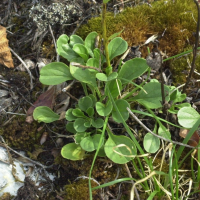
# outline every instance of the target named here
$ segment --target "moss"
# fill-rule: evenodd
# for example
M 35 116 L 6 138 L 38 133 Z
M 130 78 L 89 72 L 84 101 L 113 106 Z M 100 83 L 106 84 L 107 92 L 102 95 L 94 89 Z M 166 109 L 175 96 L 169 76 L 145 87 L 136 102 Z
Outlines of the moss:
M 160 44 L 160 49 L 164 52 L 169 56 L 175 55 L 183 51 L 185 47 L 189 45 L 187 41 L 190 41 L 190 45 L 193 43 L 193 39 L 192 32 L 195 32 L 196 23 L 193 20 L 191 12 L 187 12 L 191 10 L 196 19 L 197 13 L 196 8 L 193 0 L 178 0 L 173 3 L 173 1 L 168 1 L 167 4 L 165 0 L 152 3 L 152 7 L 148 6 L 147 4 L 130 8 L 128 8 L 123 12 L 114 17 L 114 14 L 110 13 L 107 13 L 107 36 L 109 36 L 124 29 L 120 36 L 125 39 L 130 46 L 142 44 L 146 41 L 147 38 L 154 34 L 162 34 L 166 28 L 165 36 L 159 40 Z M 102 32 L 101 27 L 101 17 L 99 17 L 89 20 L 88 24 L 82 26 L 76 33 L 85 39 L 86 35 L 93 31 L 97 31 L 101 35 Z M 143 58 L 148 54 L 147 49 L 145 46 L 141 48 Z
M 88 200 L 89 198 L 89 194 L 88 179 L 80 179 L 76 181 L 75 182 L 65 186 L 64 189 L 66 193 L 65 197 L 64 195 L 64 200 L 73 200 L 71 199 L 77 200 L 75 199 Z M 99 200 L 98 196 L 98 190 L 94 190 L 92 193 L 93 197 L 93 199 L 98 200 Z M 92 187 L 95 187 L 99 185 L 96 182 L 92 181 L 91 182 Z
M 2 134 L 5 140 L 8 144 L 9 146 L 21 149 L 32 151 L 34 148 L 34 144 L 37 143 L 39 144 L 39 139 L 41 136 L 42 135 L 38 133 L 37 128 L 37 122 L 34 122 L 31 124 L 26 123 L 24 117 L 17 117 L 8 125 L 1 129 L 0 130 L 1 136 Z

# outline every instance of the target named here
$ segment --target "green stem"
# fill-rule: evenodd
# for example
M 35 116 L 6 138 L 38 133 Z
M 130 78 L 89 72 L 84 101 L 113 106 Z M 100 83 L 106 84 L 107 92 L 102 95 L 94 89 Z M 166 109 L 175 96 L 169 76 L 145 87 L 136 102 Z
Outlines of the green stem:
M 112 74 L 112 68 L 110 64 L 109 54 L 108 49 L 108 42 L 106 32 L 107 28 L 106 30 L 106 3 L 103 3 L 102 19 L 102 23 L 103 39 L 105 52 L 106 60 L 107 64 L 106 73 L 108 76 L 111 72 Z

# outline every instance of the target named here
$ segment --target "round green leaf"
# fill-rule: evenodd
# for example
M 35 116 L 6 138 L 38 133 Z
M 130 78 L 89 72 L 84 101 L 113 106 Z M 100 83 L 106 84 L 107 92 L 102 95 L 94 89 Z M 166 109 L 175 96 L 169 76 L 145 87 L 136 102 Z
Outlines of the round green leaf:
M 144 148 L 147 152 L 152 153 L 153 153 L 157 152 L 160 147 L 160 139 L 156 137 L 150 133 L 147 133 L 144 138 L 143 143 Z
M 199 113 L 193 108 L 191 107 L 185 107 L 181 108 L 178 112 L 178 121 L 180 125 L 186 128 L 192 128 L 197 121 L 200 117 Z
M 136 155 L 137 150 L 136 149 L 135 145 L 131 139 L 125 136 L 116 136 L 112 134 L 112 136 L 110 133 L 109 137 L 110 138 L 106 141 L 104 149 L 107 157 L 114 162 L 120 164 L 124 164 L 128 162 L 134 158 L 133 156 Z
M 79 98 L 78 105 L 81 110 L 86 112 L 88 108 L 92 107 L 93 103 L 92 99 L 88 96 L 84 97 L 80 99 Z
M 84 126 L 84 123 L 88 121 L 87 120 L 82 118 L 77 118 L 74 123 L 74 129 L 78 132 L 83 132 L 88 128 Z
M 167 139 L 170 140 L 171 140 L 171 135 L 169 130 L 166 130 L 168 129 L 164 126 L 160 127 L 162 126 L 159 126 L 158 133 L 158 135 L 162 136 L 162 137 Z
M 145 59 L 141 58 L 135 58 L 130 60 L 129 60 L 126 62 L 124 64 L 121 68 L 118 78 L 121 79 L 122 84 L 129 83 L 127 82 L 131 81 L 136 78 L 142 75 L 149 67 L 147 64 Z
M 68 66 L 61 62 L 52 62 L 41 69 L 40 74 L 40 82 L 46 85 L 55 85 L 59 84 L 68 80 L 72 80 L 74 79 L 71 74 Z
M 73 143 L 69 143 L 71 144 L 68 144 L 62 147 L 61 154 L 64 158 L 72 160 L 81 160 L 83 159 L 85 155 L 85 151 L 82 149 L 80 145 Z
M 97 73 L 96 76 L 97 79 L 101 81 L 107 81 L 107 77 L 106 74 L 102 73 Z
M 95 119 L 92 119 L 92 126 L 96 128 L 100 128 L 103 127 L 104 121 L 102 118 L 96 118 L 98 119 L 93 120 Z
M 130 106 L 128 102 L 122 99 L 119 99 L 115 101 L 115 103 L 118 109 L 124 120 L 125 122 L 129 117 L 129 112 L 127 111 L 127 107 L 130 108 Z M 122 123 L 123 121 L 119 115 L 118 111 L 114 108 L 116 107 L 113 107 L 112 116 L 115 121 L 119 123 Z
M 76 119 L 77 117 L 72 114 L 73 110 L 72 108 L 71 108 L 67 110 L 66 113 L 65 117 L 68 121 L 72 121 Z
M 101 116 L 108 116 L 111 112 L 113 107 L 111 101 L 108 101 L 106 105 L 100 102 L 98 102 L 96 103 L 96 107 L 97 113 Z
M 108 49 L 110 60 L 110 61 L 115 57 L 122 54 L 127 50 L 128 46 L 127 42 L 120 37 L 117 37 L 112 40 L 111 41 L 108 45 Z
M 33 114 L 33 118 L 39 122 L 51 123 L 51 122 L 59 120 L 59 115 L 53 112 L 49 107 L 45 106 L 40 106 L 36 108 L 35 107 Z

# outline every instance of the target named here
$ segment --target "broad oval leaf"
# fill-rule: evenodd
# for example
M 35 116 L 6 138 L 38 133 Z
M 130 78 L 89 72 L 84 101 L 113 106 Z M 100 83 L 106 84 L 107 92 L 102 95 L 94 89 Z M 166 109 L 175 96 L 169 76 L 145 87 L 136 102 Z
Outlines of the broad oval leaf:
M 149 67 L 147 64 L 145 59 L 141 58 L 136 58 L 129 60 L 126 62 L 124 64 L 121 68 L 120 72 L 119 73 L 118 78 L 121 79 L 122 84 L 125 84 L 129 82 L 127 81 L 131 81 L 136 78 L 142 75 Z
M 75 161 L 76 160 L 82 160 L 85 156 L 85 152 L 81 147 L 79 144 L 71 143 L 68 144 L 62 147 L 61 151 L 61 155 L 65 158 L 68 159 Z
M 70 72 L 69 67 L 65 64 L 61 62 L 52 62 L 41 69 L 40 74 L 40 79 L 39 77 L 40 82 L 46 85 L 56 85 L 64 82 L 68 80 L 72 80 L 74 79 Z
M 100 80 L 101 81 L 110 81 L 116 79 L 118 75 L 117 72 L 115 72 L 111 73 L 107 78 L 106 74 L 102 73 L 98 73 L 96 74 L 96 78 Z
M 39 122 L 51 123 L 51 122 L 59 120 L 59 115 L 53 112 L 49 107 L 45 106 L 40 106 L 36 108 L 35 107 L 33 114 L 33 118 Z
M 156 109 L 162 107 L 161 101 L 162 102 L 161 88 L 161 84 L 157 82 L 149 82 L 151 83 L 147 83 L 143 88 L 145 90 L 141 90 L 138 95 L 130 99 L 135 100 L 142 104 L 151 109 Z M 167 101 L 169 101 L 169 89 L 168 87 L 164 85 L 165 95 L 166 98 L 164 99 Z
M 97 113 L 101 116 L 108 116 L 111 112 L 113 107 L 111 101 L 108 101 L 106 104 L 106 105 L 100 102 L 97 102 L 96 105 L 96 109 Z
M 160 139 L 150 133 L 148 133 L 144 136 L 143 145 L 145 150 L 150 153 L 154 153 L 157 152 L 160 147 Z
M 128 102 L 122 99 L 119 99 L 115 101 L 115 103 L 120 113 L 123 118 L 122 120 L 121 117 L 120 118 L 118 111 L 114 108 L 116 107 L 113 107 L 112 116 L 114 120 L 115 121 L 119 123 L 122 123 L 124 119 L 125 122 L 129 117 L 129 112 L 127 111 L 127 107 L 130 108 L 130 106 Z
M 166 127 L 162 125 L 163 126 L 159 126 L 158 133 L 158 135 L 162 136 L 162 137 L 167 139 L 170 140 L 171 140 L 171 136 L 170 132 Z
M 87 69 L 84 69 L 70 65 L 70 72 L 74 78 L 80 81 L 81 82 L 89 84 L 94 87 L 97 87 L 96 80 L 96 74 L 97 72 L 95 71 L 91 71 Z
M 177 117 L 178 115 L 178 120 L 179 124 L 186 128 L 192 128 L 197 121 L 200 117 L 199 113 L 193 108 L 191 107 L 185 107 L 181 108 L 178 112 Z
M 127 42 L 120 37 L 117 37 L 112 40 L 111 41 L 108 45 L 108 49 L 110 61 L 115 57 L 122 54 L 127 50 L 128 46 Z
M 83 45 L 81 44 L 75 44 L 73 47 L 73 49 L 79 56 L 83 58 L 85 62 L 87 61 L 89 57 L 87 48 Z
M 109 134 L 109 137 L 105 144 L 105 145 L 104 149 L 107 157 L 114 162 L 120 164 L 124 164 L 128 162 L 133 159 L 137 152 L 135 145 L 131 139 L 125 136 L 116 136 L 112 134 Z

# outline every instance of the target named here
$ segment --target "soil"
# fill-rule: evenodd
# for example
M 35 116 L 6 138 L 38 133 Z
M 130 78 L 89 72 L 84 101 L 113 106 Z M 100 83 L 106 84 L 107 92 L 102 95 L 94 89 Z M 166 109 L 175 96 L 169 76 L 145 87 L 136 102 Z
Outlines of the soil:
M 88 192 L 88 175 L 94 154 L 89 154 L 85 160 L 76 162 L 65 159 L 61 157 L 60 151 L 63 145 L 73 141 L 69 134 L 65 129 L 66 123 L 65 119 L 47 125 L 38 123 L 28 118 L 27 120 L 28 111 L 31 107 L 47 89 L 39 81 L 39 67 L 49 62 L 56 60 L 56 55 L 52 37 L 49 27 L 45 27 L 45 30 L 39 30 L 37 24 L 29 16 L 29 10 L 39 2 L 43 5 L 47 5 L 45 1 L 29 0 L 2 0 L 0 3 L 0 25 L 7 27 L 7 37 L 9 41 L 9 45 L 19 56 L 23 60 L 31 62 L 33 67 L 29 69 L 34 78 L 32 87 L 31 88 L 30 77 L 26 70 L 22 71 L 18 66 L 22 63 L 16 56 L 12 56 L 15 68 L 12 69 L 0 64 L 0 90 L 5 90 L 9 92 L 4 98 L 0 98 L 0 134 L 4 139 L 8 146 L 14 150 L 27 152 L 25 156 L 35 161 L 34 165 L 41 169 L 41 176 L 43 176 L 45 181 L 41 182 L 39 186 L 27 176 L 24 181 L 24 186 L 19 189 L 16 197 L 12 197 L 8 194 L 4 194 L 0 199 L 8 199 L 20 200 L 24 199 L 34 200 L 39 199 L 44 200 L 85 199 L 89 199 Z M 87 0 L 89 1 L 76 0 L 73 5 L 78 5 L 81 14 L 74 15 L 67 21 L 65 26 L 58 24 L 52 24 L 53 37 L 57 38 L 64 33 L 68 35 L 74 34 L 78 27 L 92 17 L 100 14 L 101 4 L 102 1 Z M 104 158 L 98 158 L 95 164 L 92 176 L 98 183 L 102 184 L 127 175 L 125 167 L 111 162 Z M 104 191 L 96 190 L 93 194 L 93 199 L 128 199 L 129 193 L 131 188 L 131 184 L 123 183 L 121 187 L 115 186 L 107 187 Z M 77 99 L 83 95 L 80 84 L 76 83 L 68 95 L 59 93 L 55 96 L 51 96 L 51 106 L 54 108 L 62 102 L 70 95 L 71 99 L 70 103 L 68 107 L 73 107 Z M 48 171 L 56 176 L 53 182 L 45 175 Z M 113 5 L 120 1 L 115 0 L 108 4 L 108 10 L 113 11 Z M 23 158 L 10 150 L 11 156 L 20 160 Z M 64 0 L 52 0 L 47 4 L 58 3 L 64 3 Z M 121 126 L 113 123 L 113 127 L 121 130 Z M 38 164 L 42 164 L 46 168 L 43 168 Z M 131 119 L 129 123 L 134 125 Z M 92 184 L 96 186 L 95 180 Z M 173 139 L 178 139 L 175 135 Z M 75 187 L 75 193 L 72 192 Z M 146 199 L 145 194 L 143 199 Z

